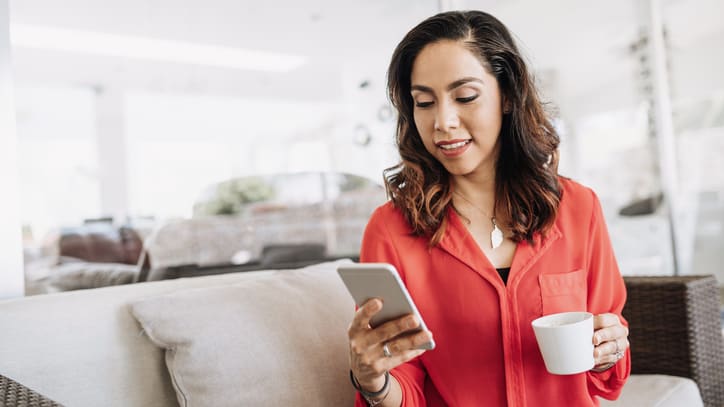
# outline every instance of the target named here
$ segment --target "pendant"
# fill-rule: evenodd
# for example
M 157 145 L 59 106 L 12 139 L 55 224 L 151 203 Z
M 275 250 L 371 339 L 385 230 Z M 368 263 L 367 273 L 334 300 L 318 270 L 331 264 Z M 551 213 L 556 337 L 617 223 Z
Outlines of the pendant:
M 493 229 L 491 232 L 491 245 L 492 249 L 496 249 L 497 248 L 502 244 L 503 240 L 504 240 L 502 231 L 498 228 L 494 218 L 491 219 L 491 220 L 493 224 Z

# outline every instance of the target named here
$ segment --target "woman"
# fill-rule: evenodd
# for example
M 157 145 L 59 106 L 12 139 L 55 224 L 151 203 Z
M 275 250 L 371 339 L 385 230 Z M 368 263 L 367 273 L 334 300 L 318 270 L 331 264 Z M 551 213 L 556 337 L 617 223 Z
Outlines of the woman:
M 625 287 L 616 263 L 598 200 L 591 190 L 557 175 L 558 134 L 544 112 L 526 66 L 507 28 L 491 15 L 477 11 L 440 13 L 415 26 L 395 49 L 388 72 L 388 93 L 399 114 L 396 137 L 402 162 L 384 172 L 390 202 L 377 209 L 368 223 L 362 243 L 361 262 L 390 262 L 399 272 L 430 331 L 404 334 L 419 323 L 411 315 L 372 329 L 367 322 L 383 306 L 381 300 L 372 299 L 358 309 L 349 330 L 351 377 L 358 394 L 357 406 L 597 406 L 596 396 L 616 399 L 630 371 L 626 323 L 620 314 L 625 301 Z M 577 375 L 552 375 L 546 371 L 531 326 L 531 320 L 546 314 L 585 310 L 594 314 L 594 369 Z M 415 348 L 434 337 L 438 348 L 426 352 Z

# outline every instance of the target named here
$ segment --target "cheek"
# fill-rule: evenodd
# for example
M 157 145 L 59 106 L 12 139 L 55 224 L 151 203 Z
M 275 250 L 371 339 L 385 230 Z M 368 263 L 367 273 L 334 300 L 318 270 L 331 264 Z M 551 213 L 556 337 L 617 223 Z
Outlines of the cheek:
M 421 136 L 425 135 L 425 134 L 429 133 L 428 126 L 429 128 L 429 121 L 424 113 L 418 113 L 413 116 L 415 125 L 417 129 Z
M 430 152 L 434 146 L 432 130 L 433 125 L 425 117 L 425 115 L 415 115 L 414 120 L 416 128 L 421 139 L 426 149 Z
M 413 117 L 415 120 L 415 127 L 417 127 L 417 132 L 421 135 L 427 131 L 426 126 L 427 120 L 425 119 L 425 115 L 420 113 L 418 113 Z
M 500 130 L 502 122 L 502 115 L 494 111 L 483 109 L 473 112 L 465 120 L 470 131 L 480 135 L 488 135 L 493 134 L 495 137 Z

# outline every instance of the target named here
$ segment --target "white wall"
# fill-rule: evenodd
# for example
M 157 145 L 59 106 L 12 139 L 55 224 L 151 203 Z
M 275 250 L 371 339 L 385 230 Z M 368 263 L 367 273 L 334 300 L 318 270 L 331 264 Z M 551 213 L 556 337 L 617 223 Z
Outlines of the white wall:
M 9 38 L 9 16 L 7 0 L 0 0 L 0 192 L 0 248 L 0 298 L 22 296 L 24 292 L 21 228 L 18 203 L 17 140 L 16 134 Z

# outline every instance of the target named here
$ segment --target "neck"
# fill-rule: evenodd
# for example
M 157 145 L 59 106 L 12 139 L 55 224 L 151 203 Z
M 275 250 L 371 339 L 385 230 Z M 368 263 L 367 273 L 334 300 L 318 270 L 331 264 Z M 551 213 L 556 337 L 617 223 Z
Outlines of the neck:
M 496 189 L 495 176 L 494 171 L 487 175 L 473 174 L 457 176 L 452 176 L 452 190 L 461 195 L 472 204 L 488 213 L 492 214 L 495 206 Z

